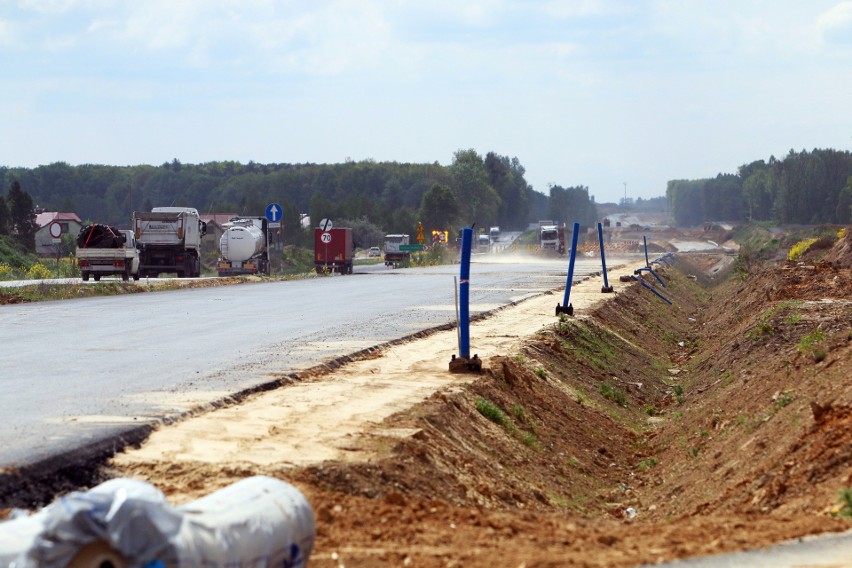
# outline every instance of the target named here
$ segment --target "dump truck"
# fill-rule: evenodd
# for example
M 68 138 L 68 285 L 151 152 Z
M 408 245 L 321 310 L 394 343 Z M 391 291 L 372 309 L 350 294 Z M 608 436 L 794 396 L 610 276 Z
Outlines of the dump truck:
M 410 239 L 408 234 L 389 234 L 385 236 L 384 247 L 384 255 L 385 265 L 391 268 L 408 267 L 410 264 L 411 251 L 406 247 L 410 247 Z
M 178 278 L 201 276 L 200 250 L 201 246 L 201 239 L 206 233 L 206 223 L 200 220 L 198 212 L 195 208 L 173 207 L 158 207 L 149 212 L 133 212 L 133 228 L 140 255 L 139 274 L 144 277 L 157 277 L 163 273 L 176 273 Z
M 219 250 L 220 254 L 216 267 L 219 276 L 228 276 L 258 274 L 269 274 L 269 267 L 267 229 L 267 221 L 265 217 L 241 217 L 232 219 L 223 225 L 224 231 L 219 240 Z
M 314 234 L 315 256 L 315 269 L 318 274 L 336 273 L 345 274 L 352 274 L 353 268 L 354 249 L 351 228 L 334 228 L 326 230 L 315 228 Z
M 113 275 L 120 275 L 123 281 L 127 281 L 131 278 L 139 280 L 139 265 L 140 259 L 133 232 L 129 230 L 119 230 L 111 226 L 99 224 L 92 224 L 83 227 L 77 237 L 77 245 L 75 251 L 76 260 L 81 273 L 82 281 L 88 281 L 91 275 L 98 282 L 102 276 Z
M 543 252 L 550 251 L 555 253 L 558 251 L 559 241 L 559 237 L 558 226 L 551 221 L 546 221 L 547 224 L 540 224 L 539 239 L 540 243 L 540 247 Z

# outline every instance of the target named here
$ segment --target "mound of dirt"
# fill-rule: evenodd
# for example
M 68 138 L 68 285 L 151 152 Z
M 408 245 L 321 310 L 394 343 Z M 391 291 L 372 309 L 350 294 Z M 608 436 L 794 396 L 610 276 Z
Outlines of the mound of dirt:
M 672 306 L 635 284 L 594 309 L 544 327 L 517 352 L 491 358 L 481 377 L 441 390 L 416 407 L 392 415 L 368 433 L 351 437 L 352 451 L 373 456 L 366 460 L 331 460 L 308 466 L 158 462 L 112 472 L 146 478 L 168 493 L 188 498 L 252 474 L 275 475 L 296 484 L 306 493 L 318 516 L 318 543 L 311 561 L 317 565 L 380 566 L 390 565 L 451 566 L 534 565 L 627 566 L 759 546 L 804 535 L 849 529 L 849 522 L 835 516 L 838 490 L 852 486 L 848 465 L 852 460 L 852 385 L 850 272 L 826 264 L 817 269 L 769 269 L 708 289 L 687 275 L 707 268 L 706 257 L 693 266 L 681 254 L 674 268 L 661 268 L 665 289 L 647 274 L 648 282 L 673 302 Z
M 848 227 L 843 238 L 838 239 L 826 256 L 824 258 L 825 261 L 833 263 L 840 267 L 852 268 L 852 227 Z

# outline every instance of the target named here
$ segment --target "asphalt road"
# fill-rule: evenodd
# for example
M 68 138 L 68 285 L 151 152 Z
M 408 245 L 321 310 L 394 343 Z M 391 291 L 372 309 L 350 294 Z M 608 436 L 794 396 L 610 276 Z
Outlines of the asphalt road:
M 0 468 L 26 465 L 102 440 L 142 424 L 159 420 L 330 359 L 455 320 L 453 277 L 458 275 L 458 265 L 393 271 L 380 266 L 357 267 L 354 275 L 269 283 L 261 283 L 0 306 L 0 456 Z M 470 307 L 471 315 L 565 285 L 567 260 L 489 263 L 490 256 L 475 257 L 471 272 Z M 600 269 L 597 259 L 577 259 L 575 280 Z M 471 337 L 471 351 L 476 352 L 476 337 Z

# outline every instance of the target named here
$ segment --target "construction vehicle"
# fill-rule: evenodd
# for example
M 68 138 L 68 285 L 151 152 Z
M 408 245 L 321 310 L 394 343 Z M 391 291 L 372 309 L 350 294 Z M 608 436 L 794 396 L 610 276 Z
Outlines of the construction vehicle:
M 385 265 L 392 268 L 407 267 L 410 265 L 411 250 L 409 249 L 410 243 L 408 234 L 389 234 L 385 236 L 384 248 L 385 256 L 384 254 Z
M 354 253 L 352 234 L 352 228 L 333 228 L 326 230 L 315 228 L 314 233 L 315 255 L 315 269 L 318 275 L 336 272 L 342 274 L 352 274 Z
M 157 277 L 162 273 L 176 273 L 178 278 L 191 277 L 198 277 L 201 273 L 200 255 L 201 239 L 206 233 L 206 223 L 200 220 L 198 212 L 195 208 L 173 207 L 158 207 L 149 212 L 133 212 L 133 228 L 140 255 L 139 275 L 143 277 Z
M 479 234 L 477 239 L 478 245 L 478 253 L 488 253 L 490 249 L 491 241 L 490 236 L 483 232 Z
M 559 237 L 558 226 L 552 221 L 546 220 L 544 221 L 539 221 L 539 241 L 541 252 L 558 252 Z
M 267 219 L 263 217 L 240 217 L 231 219 L 223 225 L 224 231 L 219 240 L 219 248 L 220 256 L 217 262 L 216 269 L 219 276 L 229 276 L 259 274 L 269 274 L 268 239 Z
M 119 275 L 125 282 L 131 278 L 138 280 L 140 259 L 133 232 L 129 230 L 118 230 L 107 225 L 95 224 L 84 226 L 78 235 L 75 254 L 83 281 L 88 281 L 91 275 L 98 282 L 102 276 L 111 275 Z

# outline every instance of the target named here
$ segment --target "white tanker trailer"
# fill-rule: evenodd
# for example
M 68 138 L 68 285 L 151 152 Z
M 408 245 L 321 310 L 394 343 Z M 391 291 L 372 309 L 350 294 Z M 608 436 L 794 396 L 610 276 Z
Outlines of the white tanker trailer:
M 220 239 L 219 244 L 220 256 L 216 267 L 219 276 L 230 276 L 262 273 L 269 275 L 269 268 L 266 219 L 257 217 L 249 218 L 235 218 L 224 224 L 225 230 Z

